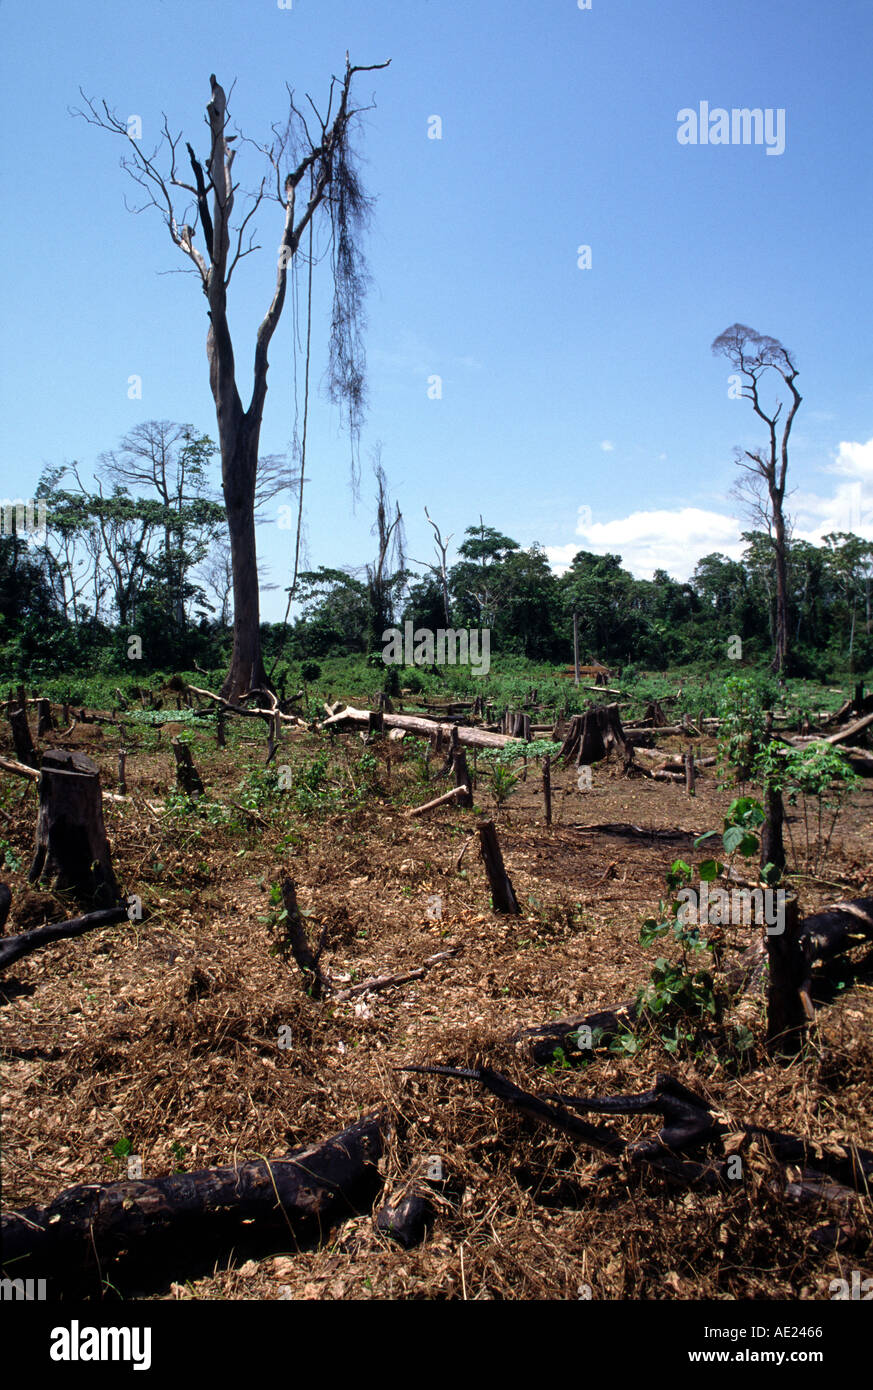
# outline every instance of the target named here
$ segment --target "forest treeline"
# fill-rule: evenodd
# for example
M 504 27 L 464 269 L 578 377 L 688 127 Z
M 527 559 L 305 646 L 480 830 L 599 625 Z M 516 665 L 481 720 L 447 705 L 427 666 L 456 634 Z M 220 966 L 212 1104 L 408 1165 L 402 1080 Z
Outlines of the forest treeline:
M 232 585 L 224 506 L 209 491 L 207 469 L 216 446 L 191 427 L 152 422 L 124 440 L 120 452 L 104 456 L 96 487 L 86 485 L 75 466 L 45 470 L 35 496 L 45 505 L 46 531 L 28 534 L 14 508 L 5 507 L 0 538 L 0 672 L 21 678 L 83 670 L 130 672 L 131 637 L 139 638 L 139 672 L 196 664 L 215 670 L 226 662 L 232 641 Z M 565 664 L 573 657 L 573 614 L 579 619 L 580 657 L 618 666 L 664 667 L 726 660 L 730 639 L 741 638 L 743 660 L 767 660 L 774 641 L 775 599 L 771 540 L 765 532 L 745 532 L 745 551 L 738 561 L 714 552 L 700 559 L 687 583 L 658 570 L 651 580 L 635 579 L 616 555 L 579 551 L 563 574 L 555 575 L 541 546 L 524 547 L 480 518 L 466 528 L 453 565 L 437 547 L 434 563 L 413 566 L 386 541 L 384 497 L 378 497 L 383 520 L 378 557 L 355 568 L 305 570 L 299 573 L 291 622 L 262 625 L 265 654 L 300 660 L 381 651 L 383 629 L 411 621 L 416 628 L 488 628 L 493 662 L 504 655 Z M 838 672 L 868 673 L 873 667 L 873 544 L 839 531 L 817 546 L 798 539 L 788 543 L 790 646 L 788 673 L 824 681 Z M 263 503 L 275 497 L 290 481 L 273 459 L 264 471 Z

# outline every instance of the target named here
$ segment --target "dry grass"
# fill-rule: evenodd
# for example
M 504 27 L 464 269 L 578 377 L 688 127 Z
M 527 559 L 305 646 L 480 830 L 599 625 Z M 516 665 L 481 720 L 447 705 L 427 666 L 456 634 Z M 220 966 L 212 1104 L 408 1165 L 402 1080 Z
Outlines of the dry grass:
M 3 1059 L 4 1205 L 9 1209 L 48 1199 L 67 1186 L 122 1176 L 112 1146 L 126 1137 L 151 1175 L 279 1154 L 326 1136 L 377 1107 L 394 1117 L 385 1168 L 386 1192 L 396 1191 L 435 1154 L 443 1161 L 444 1181 L 433 1184 L 436 1219 L 424 1245 L 407 1252 L 377 1232 L 369 1215 L 348 1221 L 324 1246 L 221 1270 L 151 1296 L 206 1299 L 366 1298 L 575 1299 L 587 1283 L 596 1299 L 827 1298 L 829 1281 L 856 1267 L 870 1274 L 870 1203 L 855 1203 L 856 1247 L 848 1254 L 820 1248 L 812 1233 L 839 1218 L 829 1209 L 798 1208 L 773 1188 L 776 1170 L 761 1151 L 745 1152 L 746 1178 L 728 1197 L 674 1191 L 652 1176 L 601 1170 L 603 1160 L 507 1109 L 471 1084 L 399 1072 L 406 1062 L 487 1063 L 526 1088 L 602 1095 L 647 1089 L 658 1070 L 669 1070 L 737 1122 L 757 1122 L 826 1142 L 847 1139 L 870 1146 L 873 996 L 869 967 L 859 962 L 848 987 L 823 1006 L 806 1055 L 788 1067 L 763 1053 L 761 1002 L 744 1000 L 734 1017 L 752 1027 L 757 1043 L 746 1059 L 709 1044 L 669 1057 L 655 1040 L 633 1059 L 598 1052 L 583 1069 L 554 1076 L 535 1068 L 510 1040 L 515 1029 L 629 999 L 660 952 L 640 948 L 638 930 L 664 893 L 663 871 L 687 846 L 580 834 L 574 825 L 616 821 L 700 831 L 718 826 L 729 797 L 709 775 L 692 802 L 675 786 L 627 780 L 600 766 L 589 794 L 578 792 L 573 775 L 554 775 L 557 825 L 546 831 L 534 768 L 499 821 L 501 844 L 524 914 L 512 920 L 491 913 L 483 868 L 471 847 L 457 872 L 453 864 L 475 818 L 451 806 L 411 822 L 402 807 L 428 799 L 408 747 L 382 744 L 378 789 L 360 805 L 304 816 L 289 798 L 263 802 L 234 826 L 163 813 L 173 774 L 167 730 L 161 748 L 130 752 L 130 801 L 105 805 L 118 878 L 143 900 L 145 919 L 52 947 L 18 962 L 0 990 Z M 270 888 L 284 871 L 292 876 L 314 940 L 327 927 L 324 965 L 341 982 L 413 968 L 436 951 L 460 945 L 461 953 L 412 983 L 342 1003 L 308 999 L 295 964 L 276 955 Z M 15 894 L 8 932 L 67 915 L 68 904 L 27 887 L 24 874 L 34 825 L 34 791 L 4 778 L 0 833 L 25 862 L 21 871 L 5 875 Z M 838 831 L 826 874 L 850 897 L 873 893 L 870 841 L 873 788 L 864 786 Z M 194 746 L 211 802 L 240 802 L 240 780 L 264 758 L 260 741 L 216 751 L 211 734 Z M 360 740 L 339 739 L 331 776 L 348 791 L 362 783 Z M 110 787 L 116 733 L 96 739 L 81 725 L 69 742 L 95 756 Z M 802 906 L 806 913 L 839 895 L 824 885 L 803 881 Z M 308 759 L 321 743 L 306 734 L 293 740 L 293 758 Z M 646 1131 L 645 1118 L 615 1121 L 626 1138 Z M 291 1028 L 291 1047 L 277 1046 L 281 1027 Z

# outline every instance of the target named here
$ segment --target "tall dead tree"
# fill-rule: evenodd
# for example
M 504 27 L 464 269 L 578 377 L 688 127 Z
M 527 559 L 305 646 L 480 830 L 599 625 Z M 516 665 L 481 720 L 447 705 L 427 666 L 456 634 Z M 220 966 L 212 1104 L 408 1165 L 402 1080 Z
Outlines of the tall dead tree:
M 204 160 L 186 143 L 191 172 L 187 181 L 178 162 L 181 134 L 173 135 L 164 115 L 161 141 L 151 156 L 145 154 L 126 123 L 102 101 L 100 108 L 82 94 L 88 110 L 75 112 L 90 123 L 128 140 L 128 155 L 121 164 L 147 194 L 143 207 L 155 207 L 161 214 L 174 244 L 193 263 L 207 301 L 209 324 L 206 343 L 210 386 L 215 403 L 233 572 L 234 642 L 230 669 L 221 690 L 228 700 L 268 686 L 261 649 L 255 513 L 260 433 L 267 390 L 268 350 L 284 308 L 289 270 L 319 207 L 328 212 L 332 241 L 334 286 L 328 376 L 330 398 L 344 407 L 354 446 L 360 429 L 365 397 L 361 307 L 366 281 L 359 241 L 370 207 L 356 171 L 349 139 L 359 110 L 349 103 L 354 75 L 389 65 L 352 66 L 347 55 L 344 76 L 332 79 L 324 115 L 308 96 L 308 122 L 289 89 L 289 114 L 284 127 L 274 125 L 269 145 L 246 139 L 245 146 L 261 154 L 268 166 L 257 190 L 247 195 L 251 204 L 235 226 L 232 218 L 239 185 L 234 179 L 235 134 L 228 134 L 227 96 L 213 74 L 210 78 L 212 96 L 206 108 L 211 147 Z M 276 201 L 284 213 L 274 293 L 256 334 L 251 397 L 246 408 L 241 398 L 227 310 L 227 292 L 238 261 L 258 249 L 248 229 L 262 202 Z M 298 210 L 298 189 L 307 200 Z M 163 170 L 155 161 L 163 154 Z
M 725 356 L 741 378 L 741 397 L 752 402 L 754 413 L 766 424 L 767 444 L 759 450 L 736 450 L 736 463 L 750 475 L 750 487 L 739 490 L 752 500 L 754 513 L 765 525 L 773 549 L 775 582 L 775 647 L 771 669 L 781 673 L 788 654 L 787 520 L 784 509 L 788 463 L 788 443 L 795 416 L 802 399 L 795 385 L 797 370 L 790 354 L 777 339 L 761 334 L 743 324 L 733 324 L 712 343 L 712 352 Z M 789 391 L 788 409 L 783 418 L 784 400 L 779 400 L 767 410 L 762 402 L 761 387 L 767 371 L 775 371 Z M 781 433 L 777 428 L 781 420 Z

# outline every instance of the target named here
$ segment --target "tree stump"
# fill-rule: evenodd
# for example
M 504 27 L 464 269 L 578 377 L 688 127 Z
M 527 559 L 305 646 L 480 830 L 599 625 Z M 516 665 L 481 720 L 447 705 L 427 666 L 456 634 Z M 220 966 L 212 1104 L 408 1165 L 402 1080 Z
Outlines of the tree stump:
M 98 766 L 84 754 L 61 749 L 49 749 L 44 753 L 39 784 L 39 808 L 34 856 L 28 876 L 31 883 L 46 877 L 55 891 L 70 890 L 77 900 L 98 906 L 114 906 L 122 897 L 112 868 L 110 849 L 104 825 Z
M 37 767 L 38 763 L 27 719 L 26 709 L 22 707 L 15 710 L 9 715 L 9 719 L 15 750 L 15 754 L 18 761 L 30 767 Z
M 118 766 L 117 785 L 119 794 L 126 795 L 128 790 L 126 780 L 126 761 L 127 753 L 125 749 L 119 749 L 118 754 Z
M 37 735 L 41 738 L 55 727 L 51 712 L 51 705 L 49 699 L 40 699 L 37 704 L 38 718 Z
M 510 879 L 506 871 L 493 820 L 485 820 L 479 826 L 480 846 L 483 861 L 490 886 L 494 911 L 515 915 L 520 915 L 520 908 Z
M 543 791 L 545 806 L 545 815 L 547 827 L 552 825 L 552 819 L 551 780 L 551 762 L 550 758 L 547 754 L 543 760 L 542 776 L 543 782 Z
M 559 756 L 565 762 L 572 760 L 578 765 L 590 765 L 604 758 L 613 747 L 621 756 L 626 768 L 633 759 L 633 748 L 627 739 L 621 724 L 617 703 L 602 706 L 596 706 L 581 715 L 574 716 Z
M 177 766 L 176 770 L 177 784 L 187 795 L 199 795 L 203 793 L 204 787 L 199 773 L 193 762 L 190 746 L 177 739 L 173 739 L 172 746 Z

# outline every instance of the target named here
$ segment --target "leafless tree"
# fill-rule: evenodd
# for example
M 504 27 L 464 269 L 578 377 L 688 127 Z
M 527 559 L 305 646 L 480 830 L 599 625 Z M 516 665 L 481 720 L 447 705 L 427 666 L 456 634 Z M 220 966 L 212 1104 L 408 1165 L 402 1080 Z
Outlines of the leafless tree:
M 754 412 L 767 426 L 767 443 L 762 449 L 737 451 L 737 463 L 754 478 L 751 497 L 765 523 L 773 547 L 776 596 L 775 637 L 772 670 L 781 673 L 787 661 L 789 636 L 787 567 L 788 525 L 785 510 L 789 439 L 794 419 L 802 399 L 795 385 L 797 370 L 791 354 L 777 339 L 761 334 L 743 324 L 733 324 L 712 343 L 713 353 L 725 356 L 740 376 L 742 397 L 752 402 Z M 762 386 L 768 372 L 775 372 L 787 389 L 788 394 L 766 409 L 762 399 Z
M 268 684 L 261 653 L 259 593 L 254 509 L 260 432 L 267 390 L 268 350 L 285 304 L 288 270 L 319 207 L 328 211 L 332 239 L 334 296 L 331 323 L 328 381 L 331 398 L 344 406 L 353 439 L 359 431 L 365 399 L 361 306 L 366 283 L 359 243 L 370 205 L 359 181 L 350 144 L 352 125 L 361 108 L 351 106 L 350 96 L 354 75 L 389 65 L 353 66 L 346 54 L 345 75 L 332 79 L 324 115 L 308 95 L 308 115 L 299 109 L 289 88 L 289 114 L 284 127 L 274 124 L 269 145 L 238 136 L 264 159 L 266 171 L 237 225 L 232 221 L 239 185 L 234 179 L 237 134 L 228 135 L 227 96 L 213 74 L 210 78 L 212 97 L 206 107 L 210 152 L 204 161 L 186 141 L 191 176 L 184 177 L 180 162 L 181 134 L 173 135 L 164 115 L 161 142 L 150 156 L 144 152 L 124 121 L 103 101 L 99 106 L 82 94 L 87 109 L 74 114 L 128 141 L 123 166 L 146 195 L 143 206 L 158 209 L 175 246 L 190 260 L 208 303 L 209 326 L 206 343 L 210 386 L 215 403 L 234 580 L 234 645 L 230 669 L 222 686 L 222 694 L 231 699 Z M 262 204 L 272 201 L 282 209 L 283 222 L 274 292 L 256 334 L 252 391 L 247 408 L 242 403 L 227 312 L 227 292 L 237 263 L 257 249 L 251 223 Z M 298 208 L 298 193 L 306 202 Z
M 389 495 L 387 478 L 381 462 L 381 448 L 378 444 L 374 452 L 373 471 L 377 486 L 376 499 L 376 518 L 370 532 L 377 537 L 377 555 L 373 564 L 366 567 L 367 578 L 371 607 L 371 638 L 374 648 L 382 639 L 382 635 L 392 614 L 392 584 L 397 575 L 405 569 L 405 541 L 402 516 L 398 503 L 392 504 Z
M 453 533 L 443 539 L 439 528 L 430 516 L 426 506 L 425 514 L 434 532 L 435 540 L 436 563 L 425 561 L 414 561 L 414 563 L 423 565 L 433 573 L 439 582 L 442 592 L 444 611 L 447 629 L 450 625 L 450 604 L 449 599 L 447 557 L 448 549 Z

